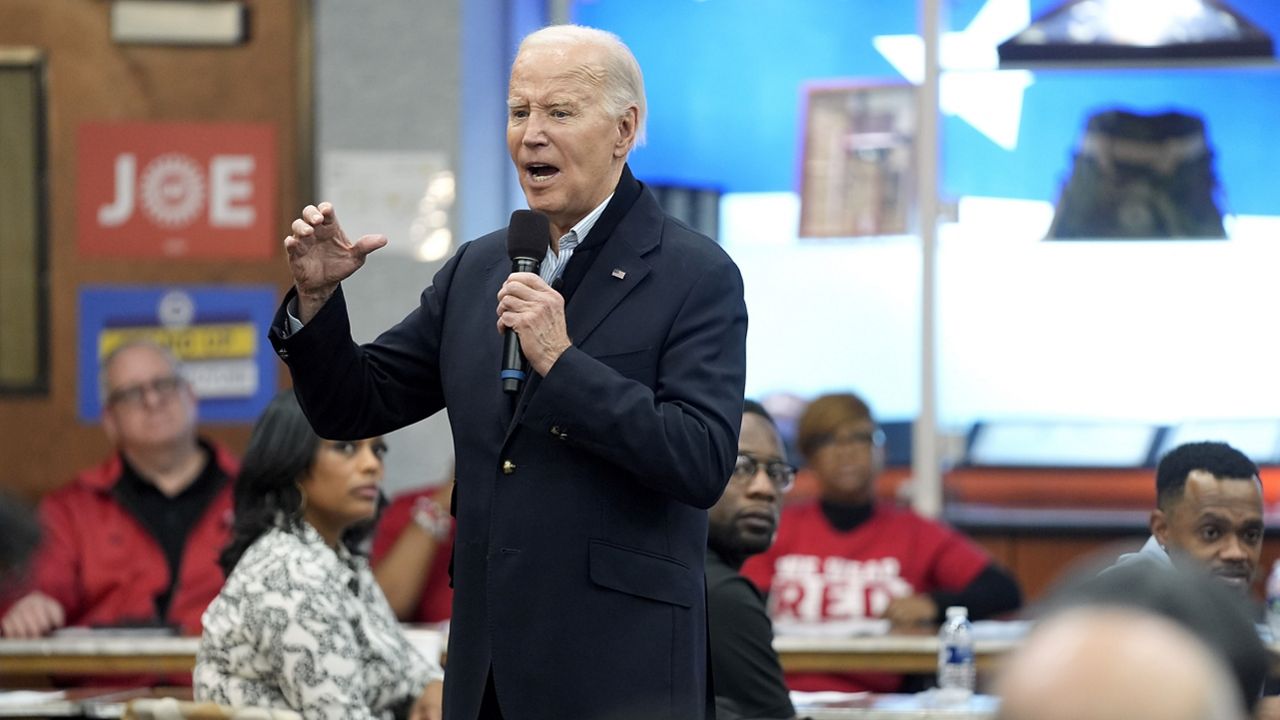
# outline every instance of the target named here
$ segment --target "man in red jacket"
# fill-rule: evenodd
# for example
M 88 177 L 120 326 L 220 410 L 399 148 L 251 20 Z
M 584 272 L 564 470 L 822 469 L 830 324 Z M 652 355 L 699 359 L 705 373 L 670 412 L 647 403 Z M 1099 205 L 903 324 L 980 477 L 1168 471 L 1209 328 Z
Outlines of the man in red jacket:
M 41 545 L 31 566 L 28 591 L 0 614 L 0 629 L 5 637 L 26 638 L 42 636 L 62 626 L 167 625 L 198 635 L 202 613 L 221 588 L 223 577 L 215 558 L 228 539 L 231 516 L 231 481 L 238 469 L 236 460 L 224 450 L 196 437 L 196 395 L 180 373 L 177 362 L 165 349 L 147 342 L 130 342 L 113 351 L 103 360 L 103 428 L 118 452 L 97 467 L 81 472 L 72 483 L 47 495 L 40 505 Z

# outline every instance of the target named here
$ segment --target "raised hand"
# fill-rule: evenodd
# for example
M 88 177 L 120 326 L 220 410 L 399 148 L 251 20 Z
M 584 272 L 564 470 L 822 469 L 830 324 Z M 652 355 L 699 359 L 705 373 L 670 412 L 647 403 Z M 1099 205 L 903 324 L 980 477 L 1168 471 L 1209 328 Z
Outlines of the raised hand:
M 340 282 L 350 276 L 363 265 L 368 254 L 387 244 L 387 237 L 380 235 L 364 235 L 354 243 L 350 242 L 339 223 L 331 203 L 324 202 L 316 206 L 308 205 L 291 225 L 291 234 L 283 241 L 298 294 L 299 320 L 306 324 L 332 294 Z

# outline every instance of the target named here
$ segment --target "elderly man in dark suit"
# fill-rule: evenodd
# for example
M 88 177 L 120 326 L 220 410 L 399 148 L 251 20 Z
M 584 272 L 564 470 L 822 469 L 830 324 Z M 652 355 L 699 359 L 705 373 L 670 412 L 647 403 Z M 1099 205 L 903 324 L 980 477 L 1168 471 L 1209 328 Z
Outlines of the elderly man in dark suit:
M 526 37 L 513 65 L 509 88 L 508 146 L 529 205 L 550 219 L 549 249 L 538 273 L 511 273 L 504 230 L 465 244 L 435 277 L 415 310 L 369 345 L 352 343 L 340 283 L 387 239 L 369 234 L 351 242 L 328 204 L 306 207 L 285 242 L 295 283 L 276 318 L 270 337 L 293 373 L 296 391 L 319 435 L 333 438 L 368 438 L 448 409 L 456 451 L 454 598 L 444 705 L 446 718 L 682 720 L 710 717 L 704 567 L 708 507 L 716 503 L 735 464 L 744 383 L 746 316 L 740 272 L 718 245 L 664 214 L 652 194 L 630 174 L 625 161 L 643 131 L 645 104 L 640 70 L 627 47 L 608 32 L 556 25 Z M 500 383 L 504 330 L 516 331 L 531 371 L 518 397 L 505 394 Z

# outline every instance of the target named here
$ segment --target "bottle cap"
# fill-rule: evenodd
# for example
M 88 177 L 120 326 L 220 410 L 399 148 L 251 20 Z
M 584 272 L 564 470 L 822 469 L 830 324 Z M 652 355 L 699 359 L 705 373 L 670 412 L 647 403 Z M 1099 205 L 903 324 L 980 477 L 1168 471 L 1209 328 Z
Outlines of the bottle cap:
M 957 617 L 963 617 L 967 619 L 967 607 L 963 606 L 949 606 L 946 610 L 946 618 L 951 619 Z

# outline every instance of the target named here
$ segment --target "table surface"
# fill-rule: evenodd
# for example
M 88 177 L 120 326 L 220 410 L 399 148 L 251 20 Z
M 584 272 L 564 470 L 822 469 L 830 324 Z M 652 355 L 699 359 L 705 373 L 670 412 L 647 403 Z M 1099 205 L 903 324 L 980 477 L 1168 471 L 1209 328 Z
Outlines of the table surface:
M 976 695 L 961 704 L 943 706 L 932 691 L 913 695 L 859 693 L 824 702 L 804 702 L 797 696 L 797 709 L 800 716 L 817 720 L 987 720 L 994 717 L 998 707 L 998 699 L 985 695 Z M 58 693 L 59 697 L 35 697 L 13 692 L 0 691 L 0 718 L 34 717 L 55 718 L 65 717 L 120 718 L 129 700 L 147 697 L 174 697 L 184 700 L 191 700 L 190 688 L 82 688 Z
M 143 637 L 113 634 L 103 630 L 31 640 L 0 639 L 0 678 L 63 675 L 90 675 L 187 674 L 193 669 L 199 639 L 194 637 Z M 932 673 L 936 669 L 937 639 L 931 631 L 847 637 L 779 635 L 774 642 L 784 669 L 791 671 L 875 671 L 902 673 Z M 975 652 L 979 670 L 990 670 L 1001 656 L 1016 646 L 1029 625 L 1024 622 L 1006 623 L 982 621 L 975 623 Z M 443 655 L 444 635 L 438 630 L 406 627 L 411 642 L 425 654 Z M 1272 643 L 1273 672 L 1280 670 L 1280 645 Z
M 10 691 L 0 690 L 0 718 L 61 717 L 117 718 L 122 716 L 128 701 L 139 698 L 161 698 L 172 697 L 181 700 L 192 700 L 191 688 L 104 688 L 79 688 L 61 691 L 40 690 L 34 691 Z
M 938 646 L 935 632 L 927 630 L 914 632 L 894 632 L 846 637 L 785 635 L 774 638 L 774 646 L 786 671 L 850 671 L 869 670 L 903 673 L 931 673 L 936 670 Z M 1029 627 L 1025 622 L 999 622 L 981 621 L 974 624 L 975 654 L 979 669 L 990 669 L 998 657 L 1016 646 Z
M 153 674 L 184 674 L 192 671 L 200 641 L 198 637 L 152 636 L 101 630 L 87 630 L 37 639 L 0 639 L 0 677 L 68 675 L 88 675 L 99 676 Z M 440 656 L 443 650 L 443 634 L 437 630 L 407 627 L 405 631 L 411 643 L 425 654 Z
M 987 720 L 996 716 L 999 704 L 998 698 L 988 695 L 975 695 L 958 703 L 943 704 L 934 690 L 911 695 L 905 694 L 876 694 L 860 693 L 850 698 L 823 704 L 808 704 L 801 699 L 801 694 L 792 694 L 799 717 L 815 720 L 921 720 Z

